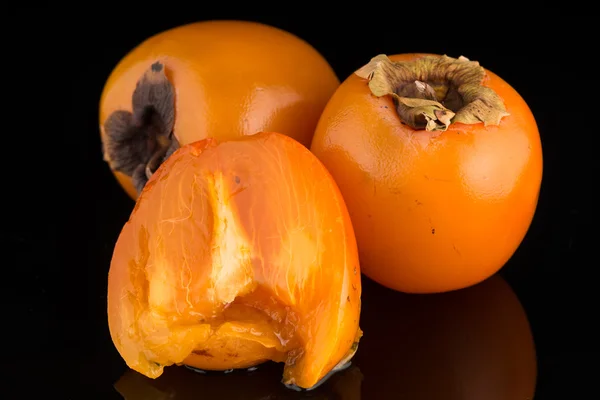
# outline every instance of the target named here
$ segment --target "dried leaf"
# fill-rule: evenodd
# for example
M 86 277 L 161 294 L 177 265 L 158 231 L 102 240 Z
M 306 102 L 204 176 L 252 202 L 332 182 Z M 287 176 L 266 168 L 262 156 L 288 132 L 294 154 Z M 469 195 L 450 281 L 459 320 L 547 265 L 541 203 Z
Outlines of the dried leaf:
M 377 68 L 381 62 L 387 62 L 387 61 L 391 62 L 387 56 L 383 54 L 381 54 L 372 58 L 369 63 L 368 63 L 359 69 L 355 72 L 359 77 L 369 80 L 372 78 L 372 75 Z
M 401 120 L 416 129 L 425 129 L 429 131 L 445 131 L 450 124 L 450 120 L 455 115 L 452 111 L 445 108 L 438 102 L 425 99 L 421 99 L 397 97 L 398 106 L 397 110 Z
M 166 158 L 171 153 L 178 148 L 178 142 L 173 137 L 172 132 L 174 124 L 175 107 L 174 98 L 174 89 L 166 76 L 163 64 L 155 61 L 139 80 L 132 95 L 132 113 L 121 109 L 112 113 L 104 123 L 105 138 L 103 145 L 105 160 L 110 163 L 112 169 L 123 173 L 131 177 L 139 193 L 151 175 Z
M 169 135 L 173 129 L 174 123 L 175 106 L 174 101 L 174 89 L 165 74 L 164 67 L 160 62 L 156 62 L 147 70 L 137 84 L 132 97 L 132 105 L 135 124 L 141 125 L 152 126 L 156 131 L 156 135 Z
M 110 164 L 112 169 L 131 176 L 139 164 L 146 163 L 154 150 L 155 145 L 144 131 L 144 130 L 134 125 L 132 114 L 126 111 L 116 111 L 109 116 L 104 125 L 104 129 L 106 137 L 103 142 L 104 146 L 105 158 Z
M 482 122 L 486 125 L 499 124 L 502 118 L 507 115 L 502 99 L 492 90 L 482 85 L 486 72 L 477 62 L 461 56 L 457 59 L 446 56 L 424 56 L 411 61 L 393 62 L 385 55 L 379 54 L 367 64 L 355 72 L 358 76 L 369 80 L 368 85 L 372 94 L 378 97 L 390 95 L 396 103 L 399 116 L 402 121 L 416 129 L 445 130 L 453 121 L 471 124 Z

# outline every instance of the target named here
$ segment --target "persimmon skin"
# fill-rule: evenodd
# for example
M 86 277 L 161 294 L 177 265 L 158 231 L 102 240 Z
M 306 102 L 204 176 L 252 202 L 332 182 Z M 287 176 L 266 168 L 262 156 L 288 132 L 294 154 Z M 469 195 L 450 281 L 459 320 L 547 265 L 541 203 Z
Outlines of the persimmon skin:
M 502 119 L 499 126 L 455 123 L 443 132 L 416 130 L 401 123 L 390 96 L 376 97 L 371 94 L 365 79 L 353 74 L 343 82 L 328 103 L 318 124 L 310 150 L 323 162 L 335 179 L 346 201 L 356 234 L 363 273 L 383 285 L 396 290 L 411 293 L 429 293 L 450 291 L 474 285 L 497 272 L 515 252 L 528 230 L 537 206 L 543 167 L 541 142 L 535 119 L 523 98 L 507 83 L 494 73 L 486 70 L 487 76 L 483 84 L 496 92 L 504 101 L 508 115 Z M 393 61 L 411 60 L 426 54 L 399 54 L 388 57 Z
M 352 226 L 342 197 L 332 177 L 314 155 L 297 141 L 279 133 L 259 133 L 218 143 L 210 138 L 183 146 L 165 161 L 146 184 L 115 246 L 108 279 L 108 322 L 113 342 L 129 367 L 151 378 L 158 377 L 167 365 L 184 364 L 205 369 L 245 368 L 267 360 L 285 361 L 284 382 L 306 388 L 311 387 L 356 349 L 357 342 L 362 333 L 359 327 L 361 284 L 356 243 Z
M 131 111 L 132 94 L 137 82 L 152 63 L 159 61 L 164 64 L 166 75 L 175 88 L 175 118 L 174 135 L 182 145 L 209 137 L 226 140 L 263 131 L 276 131 L 291 137 L 308 147 L 318 119 L 327 101 L 340 83 L 334 71 L 321 54 L 305 41 L 290 33 L 274 27 L 254 22 L 229 20 L 215 20 L 188 24 L 162 32 L 149 38 L 136 47 L 121 60 L 107 79 L 100 101 L 100 129 L 103 135 L 103 125 L 110 114 L 117 110 Z M 138 196 L 130 177 L 118 171 L 114 171 L 116 178 L 130 196 L 134 199 Z

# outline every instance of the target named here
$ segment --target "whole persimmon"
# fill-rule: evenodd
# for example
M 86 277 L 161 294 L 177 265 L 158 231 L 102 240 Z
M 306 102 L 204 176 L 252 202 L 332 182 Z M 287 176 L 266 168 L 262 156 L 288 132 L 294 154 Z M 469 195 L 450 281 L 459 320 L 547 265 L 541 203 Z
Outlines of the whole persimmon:
M 285 363 L 284 383 L 310 389 L 329 373 L 345 366 L 356 351 L 362 333 L 359 327 L 361 281 L 355 237 L 344 201 L 332 177 L 314 155 L 297 141 L 279 133 L 258 133 L 219 142 L 210 138 L 188 144 L 175 151 L 148 180 L 115 246 L 108 279 L 108 323 L 114 344 L 129 367 L 151 378 L 160 376 L 165 366 L 182 364 L 205 370 L 222 370 L 247 368 L 268 360 Z
M 422 295 L 401 293 L 379 287 L 370 280 L 363 281 L 363 317 L 360 324 L 369 335 L 361 343 L 361 350 L 353 360 L 366 378 L 361 389 L 373 399 L 447 400 L 530 400 L 534 398 L 538 370 L 535 344 L 526 312 L 510 285 L 499 275 L 495 275 L 483 282 L 465 289 L 444 293 Z
M 179 146 L 210 137 L 225 140 L 264 131 L 274 131 L 290 136 L 308 147 L 319 117 L 327 101 L 340 83 L 331 67 L 321 54 L 307 42 L 288 32 L 268 25 L 247 21 L 214 20 L 187 24 L 160 33 L 145 40 L 125 56 L 116 66 L 107 80 L 100 101 L 99 117 L 104 156 L 115 176 L 129 195 L 135 199 L 148 178 L 163 160 Z
M 528 230 L 537 206 L 543 168 L 541 142 L 536 122 L 529 107 L 516 90 L 494 73 L 467 59 L 429 54 L 400 54 L 391 56 L 379 55 L 346 79 L 329 101 L 319 121 L 311 146 L 312 152 L 323 162 L 335 179 L 345 199 L 356 234 L 363 274 L 384 285 L 403 292 L 426 293 L 450 291 L 478 283 L 497 272 L 515 252 Z

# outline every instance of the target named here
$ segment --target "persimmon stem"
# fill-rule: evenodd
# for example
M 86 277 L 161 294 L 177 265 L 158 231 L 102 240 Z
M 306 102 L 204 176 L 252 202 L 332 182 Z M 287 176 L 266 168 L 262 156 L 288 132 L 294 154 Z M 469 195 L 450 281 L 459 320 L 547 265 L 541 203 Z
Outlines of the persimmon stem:
M 121 172 L 131 177 L 138 194 L 142 190 L 149 178 L 171 153 L 179 147 L 178 141 L 174 139 L 173 131 L 175 110 L 174 97 L 174 90 L 165 73 L 163 63 L 155 62 L 148 69 L 139 80 L 132 95 L 132 111 L 118 110 L 112 113 L 107 119 L 104 124 L 105 137 L 103 150 L 105 159 L 114 170 Z
M 444 131 L 453 123 L 475 124 L 482 122 L 486 125 L 498 125 L 503 117 L 508 115 L 501 97 L 491 89 L 483 85 L 486 72 L 478 63 L 461 56 L 457 59 L 446 56 L 425 56 L 409 61 L 392 61 L 385 55 L 378 55 L 367 64 L 355 72 L 360 77 L 368 80 L 368 85 L 372 94 L 378 97 L 389 95 L 393 98 L 401 121 L 415 129 L 424 129 L 430 131 Z

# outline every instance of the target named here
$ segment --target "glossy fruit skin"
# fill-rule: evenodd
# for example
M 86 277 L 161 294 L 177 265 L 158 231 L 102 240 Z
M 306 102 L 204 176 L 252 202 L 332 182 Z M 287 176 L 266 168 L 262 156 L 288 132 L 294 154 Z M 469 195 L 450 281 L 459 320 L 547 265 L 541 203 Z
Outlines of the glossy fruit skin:
M 363 273 L 383 285 L 402 292 L 425 293 L 450 291 L 476 284 L 498 271 L 514 253 L 530 226 L 537 204 L 543 169 L 541 142 L 535 119 L 523 98 L 507 83 L 489 70 L 484 84 L 496 91 L 504 101 L 509 116 L 503 118 L 499 126 L 452 124 L 446 132 L 434 132 L 415 130 L 401 123 L 389 96 L 377 98 L 370 93 L 366 80 L 352 74 L 342 83 L 325 108 L 312 141 L 311 150 L 324 164 L 334 177 L 346 201 L 356 234 Z M 394 61 L 414 59 L 425 54 L 402 54 L 389 57 Z
M 99 115 L 101 132 L 108 115 L 117 110 L 131 111 L 131 98 L 137 82 L 153 62 L 160 61 L 164 64 L 167 76 L 174 87 L 176 104 L 174 134 L 182 145 L 209 137 L 225 140 L 264 131 L 275 131 L 292 137 L 308 147 L 318 119 L 327 101 L 339 84 L 339 80 L 326 60 L 308 43 L 293 35 L 280 29 L 255 22 L 218 20 L 194 23 L 167 30 L 144 41 L 121 60 L 108 78 L 101 97 Z M 134 200 L 137 195 L 129 177 L 119 172 L 115 172 L 116 178 Z
M 108 284 L 108 321 L 113 342 L 129 367 L 151 378 L 162 375 L 163 366 L 183 363 L 197 368 L 219 370 L 250 367 L 266 360 L 285 361 L 284 381 L 302 387 L 312 387 L 354 349 L 361 334 L 359 326 L 361 282 L 355 237 L 343 199 L 332 177 L 314 155 L 297 141 L 279 133 L 260 133 L 219 143 L 211 138 L 184 146 L 171 155 L 148 181 L 116 243 L 110 268 Z

